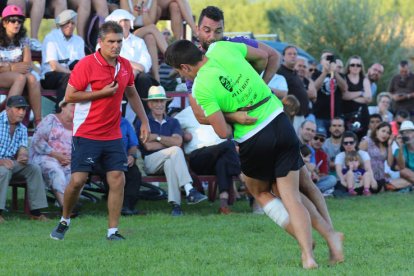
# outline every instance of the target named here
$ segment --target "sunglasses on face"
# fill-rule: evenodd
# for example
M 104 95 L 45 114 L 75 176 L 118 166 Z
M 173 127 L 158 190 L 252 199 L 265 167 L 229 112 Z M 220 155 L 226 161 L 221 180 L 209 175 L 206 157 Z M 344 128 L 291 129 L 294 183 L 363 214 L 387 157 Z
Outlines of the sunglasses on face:
M 360 64 L 353 64 L 355 63 L 348 65 L 351 67 L 356 67 L 360 68 L 363 66 Z
M 352 141 L 345 141 L 344 140 L 343 145 L 352 145 L 356 142 Z
M 326 138 L 322 137 L 315 136 L 314 139 L 316 142 L 318 140 L 323 143 L 325 140 L 325 139 Z
M 316 70 L 313 68 L 309 68 L 308 71 L 310 72 L 314 72 Z
M 9 18 L 7 21 L 10 23 L 15 24 L 16 22 L 20 24 L 24 23 L 23 22 L 23 20 L 18 18 Z

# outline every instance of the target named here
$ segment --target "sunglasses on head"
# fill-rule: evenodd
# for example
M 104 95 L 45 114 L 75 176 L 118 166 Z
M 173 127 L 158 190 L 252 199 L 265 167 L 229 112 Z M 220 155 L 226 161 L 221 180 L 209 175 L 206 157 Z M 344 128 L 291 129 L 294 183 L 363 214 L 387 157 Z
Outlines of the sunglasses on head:
M 352 145 L 356 142 L 352 141 L 345 141 L 344 140 L 343 145 Z
M 353 63 L 348 66 L 353 67 L 358 67 L 359 68 L 363 66 L 361 64 L 357 64 Z
M 316 136 L 313 138 L 316 142 L 318 140 L 323 143 L 325 140 L 325 138 L 324 137 L 320 137 Z
M 7 21 L 13 24 L 17 22 L 17 23 L 22 24 L 23 22 L 23 20 L 19 18 L 11 18 L 7 19 Z

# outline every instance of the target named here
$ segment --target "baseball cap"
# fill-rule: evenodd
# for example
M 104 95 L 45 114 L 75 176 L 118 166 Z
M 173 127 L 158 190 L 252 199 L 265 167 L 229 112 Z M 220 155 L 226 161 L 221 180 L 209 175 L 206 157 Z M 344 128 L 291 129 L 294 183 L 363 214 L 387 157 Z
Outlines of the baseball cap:
M 55 23 L 60 26 L 65 24 L 69 21 L 72 20 L 77 17 L 77 13 L 75 11 L 69 9 L 62 11 L 55 19 Z
M 316 135 L 323 136 L 323 137 L 327 137 L 327 132 L 325 128 L 323 127 L 317 127 L 316 131 Z
M 7 103 L 6 102 L 7 107 L 28 107 L 29 105 L 26 101 L 24 97 L 17 95 L 16 95 L 8 98 Z
M 25 17 L 22 10 L 19 6 L 13 5 L 7 5 L 4 9 L 2 13 L 2 18 L 8 17 L 11 16 L 16 16 Z

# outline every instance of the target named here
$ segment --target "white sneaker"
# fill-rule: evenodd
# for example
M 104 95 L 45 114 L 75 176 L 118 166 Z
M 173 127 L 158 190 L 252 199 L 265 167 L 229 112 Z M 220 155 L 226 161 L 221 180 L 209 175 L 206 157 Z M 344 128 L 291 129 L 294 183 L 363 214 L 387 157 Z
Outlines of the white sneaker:
M 34 51 L 41 51 L 42 49 L 42 45 L 39 41 L 39 40 L 31 38 L 30 41 L 30 49 Z

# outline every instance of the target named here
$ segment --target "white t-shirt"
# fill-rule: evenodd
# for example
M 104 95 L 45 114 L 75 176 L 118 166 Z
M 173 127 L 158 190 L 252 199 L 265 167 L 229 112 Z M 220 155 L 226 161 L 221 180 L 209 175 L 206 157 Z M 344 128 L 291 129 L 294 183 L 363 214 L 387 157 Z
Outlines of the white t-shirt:
M 269 87 L 275 89 L 282 91 L 288 92 L 288 86 L 285 77 L 281 75 L 277 74 L 275 74 L 268 84 Z
M 52 30 L 49 34 L 46 35 L 42 44 L 42 61 L 41 68 L 42 76 L 48 72 L 52 71 L 52 70 L 49 64 L 50 61 L 58 61 L 60 65 L 64 66 L 66 69 L 73 61 L 82 59 L 85 55 L 84 49 L 85 45 L 83 40 L 80 36 L 76 35 L 72 35 L 70 39 L 65 38 L 60 28 Z
M 340 165 L 345 166 L 345 152 L 340 152 L 335 158 L 335 165 Z M 371 160 L 369 155 L 366 151 L 360 150 L 358 150 L 358 154 L 359 154 L 363 162 Z
M 189 106 L 177 114 L 174 118 L 178 120 L 183 130 L 184 130 L 192 134 L 192 140 L 189 142 L 184 144 L 184 150 L 186 154 L 190 154 L 193 151 L 200 148 L 215 145 L 221 143 L 226 140 L 218 137 L 211 125 L 201 125 L 197 120 L 190 106 Z

